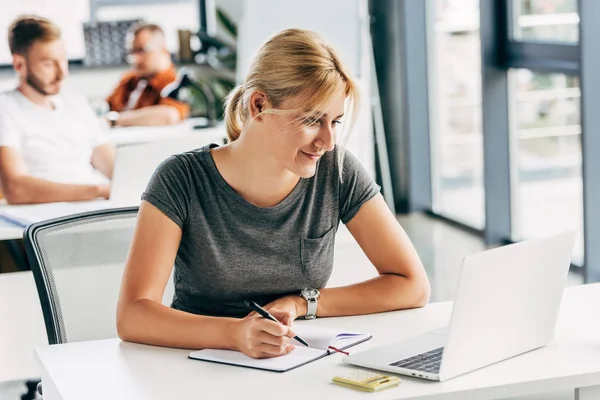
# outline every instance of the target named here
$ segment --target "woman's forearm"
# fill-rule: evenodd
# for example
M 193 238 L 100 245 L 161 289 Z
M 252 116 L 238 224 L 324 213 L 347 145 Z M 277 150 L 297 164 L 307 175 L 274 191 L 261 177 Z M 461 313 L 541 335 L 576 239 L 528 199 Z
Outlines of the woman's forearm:
M 238 319 L 232 318 L 201 316 L 170 308 L 150 299 L 138 299 L 124 307 L 120 306 L 117 315 L 117 328 L 119 336 L 126 341 L 169 347 L 196 349 L 209 348 L 236 349 L 235 331 Z
M 412 281 L 404 276 L 393 274 L 384 274 L 366 281 L 343 287 L 322 289 L 318 302 L 317 316 L 322 317 L 356 315 L 375 313 L 409 308 L 422 307 L 429 301 L 430 288 L 428 282 Z M 299 315 L 304 315 L 306 311 L 306 305 L 304 299 L 300 298 Z

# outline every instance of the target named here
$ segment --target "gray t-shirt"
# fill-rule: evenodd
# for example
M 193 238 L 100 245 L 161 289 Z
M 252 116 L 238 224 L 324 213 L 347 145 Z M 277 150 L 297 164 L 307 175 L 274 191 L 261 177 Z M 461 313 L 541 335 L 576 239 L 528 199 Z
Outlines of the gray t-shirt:
M 229 186 L 218 171 L 210 151 L 215 145 L 170 157 L 157 168 L 142 198 L 156 207 L 177 224 L 183 232 L 175 263 L 173 308 L 197 314 L 240 317 L 249 313 L 242 300 L 251 299 L 263 305 L 279 297 L 298 292 L 304 288 L 321 288 L 325 286 L 332 272 L 335 236 L 340 220 L 345 223 L 352 219 L 362 205 L 378 193 L 379 188 L 355 157 L 349 152 L 345 152 L 341 181 L 337 157 L 338 149 L 327 153 L 318 161 L 316 173 L 313 177 L 300 180 L 291 193 L 280 203 L 272 207 L 262 208 L 249 203 Z

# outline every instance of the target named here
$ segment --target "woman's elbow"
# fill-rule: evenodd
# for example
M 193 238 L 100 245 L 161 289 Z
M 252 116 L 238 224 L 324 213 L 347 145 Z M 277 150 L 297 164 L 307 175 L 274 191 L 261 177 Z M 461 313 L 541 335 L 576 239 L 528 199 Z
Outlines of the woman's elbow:
M 131 342 L 135 342 L 134 336 L 130 331 L 127 326 L 123 323 L 119 323 L 119 321 L 117 321 L 117 333 L 119 338 L 123 341 Z
M 415 280 L 414 285 L 413 308 L 418 308 L 423 307 L 428 304 L 430 299 L 431 293 L 431 288 L 429 280 L 425 275 L 422 279 Z
M 117 333 L 120 339 L 124 341 L 132 342 L 136 342 L 136 333 L 132 324 L 130 316 L 128 315 L 129 311 L 130 305 L 126 306 L 121 304 L 119 304 L 117 311 L 116 319 L 116 323 Z
M 431 291 L 429 280 L 426 275 L 422 276 L 403 276 L 404 283 L 400 289 L 398 290 L 395 302 L 394 309 L 403 309 L 420 308 L 425 306 L 429 303 Z

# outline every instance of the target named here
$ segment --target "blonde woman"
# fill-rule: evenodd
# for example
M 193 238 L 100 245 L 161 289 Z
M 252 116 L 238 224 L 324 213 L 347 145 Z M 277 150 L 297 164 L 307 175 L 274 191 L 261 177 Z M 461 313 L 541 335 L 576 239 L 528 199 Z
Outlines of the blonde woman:
M 125 269 L 118 308 L 117 325 L 122 340 L 165 346 L 197 349 L 204 348 L 234 349 L 256 358 L 280 356 L 294 350 L 287 338 L 295 335 L 291 326 L 293 319 L 364 314 L 424 306 L 429 300 L 429 282 L 414 247 L 386 205 L 377 186 L 354 157 L 336 145 L 336 127 L 357 101 L 356 86 L 333 49 L 314 32 L 292 29 L 278 33 L 262 46 L 252 65 L 245 83 L 233 90 L 227 100 L 225 117 L 230 143 L 224 146 L 213 145 L 169 158 L 157 170 L 142 198 L 137 226 Z M 377 278 L 345 287 L 325 288 L 332 270 L 335 234 L 340 221 L 344 223 L 379 273 Z M 250 313 L 243 300 L 253 300 L 268 309 L 283 325 Z M 172 307 L 162 306 L 161 299 L 174 264 L 175 292 Z

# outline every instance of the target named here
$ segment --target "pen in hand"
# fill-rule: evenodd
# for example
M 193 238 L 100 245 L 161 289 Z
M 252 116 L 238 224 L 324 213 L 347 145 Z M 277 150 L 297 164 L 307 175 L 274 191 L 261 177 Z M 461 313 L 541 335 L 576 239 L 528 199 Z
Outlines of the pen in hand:
M 282 323 L 278 320 L 267 311 L 256 303 L 254 301 L 246 300 L 245 303 L 249 308 L 256 312 L 263 317 L 271 320 L 278 323 Z M 308 343 L 296 335 L 294 339 L 306 346 L 309 347 Z

